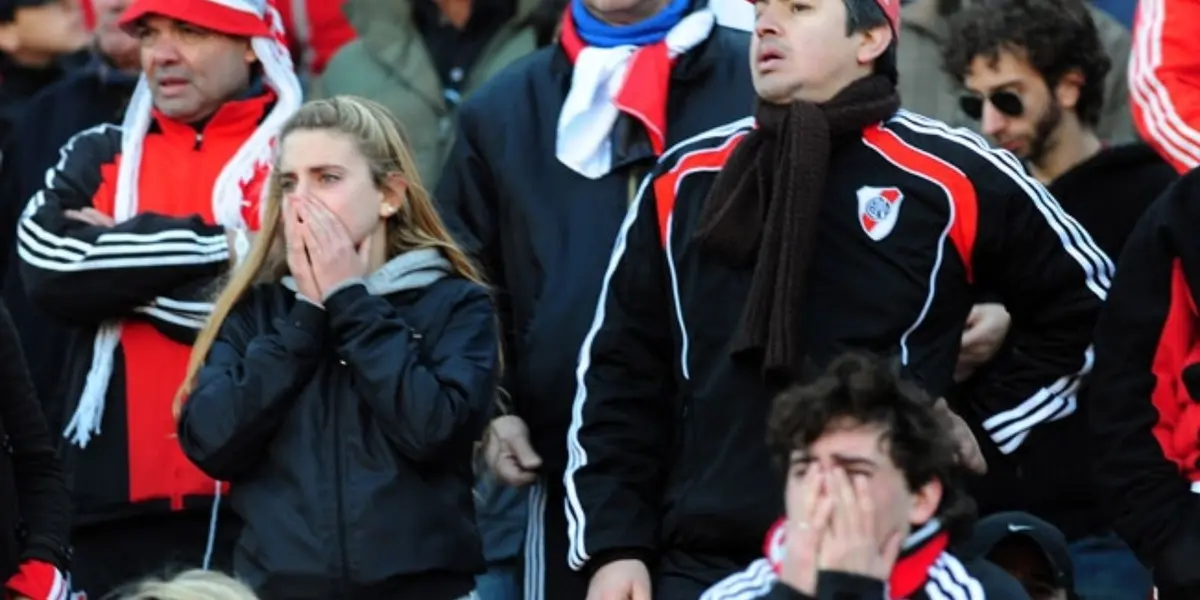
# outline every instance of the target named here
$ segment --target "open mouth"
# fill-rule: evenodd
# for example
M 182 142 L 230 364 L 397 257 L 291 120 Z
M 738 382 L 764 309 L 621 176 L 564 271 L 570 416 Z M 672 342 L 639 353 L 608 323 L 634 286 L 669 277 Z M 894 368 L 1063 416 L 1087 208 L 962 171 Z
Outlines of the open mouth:
M 163 78 L 158 80 L 158 86 L 161 91 L 166 94 L 172 94 L 177 93 L 187 86 L 188 84 L 187 80 L 180 78 Z
M 764 49 L 759 52 L 757 63 L 760 68 L 766 68 L 774 65 L 783 60 L 784 56 L 778 51 L 771 49 Z

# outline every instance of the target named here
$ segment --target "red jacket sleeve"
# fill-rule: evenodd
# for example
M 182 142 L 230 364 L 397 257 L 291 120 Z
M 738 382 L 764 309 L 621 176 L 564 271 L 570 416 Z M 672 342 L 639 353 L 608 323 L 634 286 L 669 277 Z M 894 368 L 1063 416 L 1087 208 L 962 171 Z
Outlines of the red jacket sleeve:
M 1130 103 L 1138 133 L 1181 173 L 1200 166 L 1200 0 L 1140 0 L 1135 22 L 1133 48 L 1129 70 Z

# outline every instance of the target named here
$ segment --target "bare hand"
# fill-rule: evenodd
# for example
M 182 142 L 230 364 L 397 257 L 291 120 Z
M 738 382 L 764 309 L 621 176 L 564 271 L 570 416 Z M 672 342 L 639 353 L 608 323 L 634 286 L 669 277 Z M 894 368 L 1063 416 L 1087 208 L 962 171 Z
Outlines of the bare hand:
M 527 426 L 521 418 L 513 415 L 497 417 L 491 422 L 488 433 L 485 437 L 484 457 L 489 468 L 499 480 L 510 486 L 518 487 L 533 483 L 536 479 L 538 470 L 542 464 L 542 460 L 532 447 Z
M 957 446 L 963 466 L 978 474 L 987 474 L 987 465 L 978 442 L 970 428 L 963 418 L 950 409 L 944 398 L 938 400 L 935 407 L 947 421 L 952 436 Z
M 285 237 L 288 267 L 291 274 L 296 282 L 299 293 L 310 301 L 319 304 L 322 300 L 321 292 L 317 285 L 305 243 L 305 231 L 307 226 L 302 220 L 300 212 L 296 203 L 292 203 L 284 214 L 285 224 Z
M 648 569 L 644 563 L 635 559 L 625 559 L 611 562 L 598 569 L 590 581 L 586 600 L 651 600 L 651 581 Z
M 347 230 L 340 220 L 321 202 L 307 197 L 298 197 L 299 213 L 304 222 L 304 239 L 318 288 L 324 293 L 351 279 L 365 277 L 368 271 L 369 249 L 369 239 L 357 247 L 353 243 Z
M 828 487 L 826 495 L 831 501 L 832 511 L 830 524 L 825 530 L 820 545 L 819 567 L 821 571 L 837 571 L 884 581 L 888 579 L 899 553 L 902 539 L 902 532 L 897 530 L 882 535 L 877 532 L 882 528 L 865 479 L 860 476 L 853 481 L 841 467 L 834 467 L 827 477 Z
M 116 226 L 116 221 L 110 216 L 91 207 L 86 207 L 79 209 L 70 209 L 64 211 L 64 215 L 68 218 L 94 226 L 110 228 Z
M 960 355 L 954 378 L 957 383 L 969 379 L 979 367 L 991 360 L 1003 345 L 1011 324 L 1011 317 L 1003 305 L 998 303 L 984 303 L 975 305 L 969 314 L 962 337 Z
M 822 467 L 814 462 L 806 469 L 801 486 L 802 491 L 793 498 L 789 497 L 786 509 L 787 519 L 785 527 L 785 554 L 781 567 L 781 580 L 790 587 L 807 596 L 816 597 L 820 543 L 828 520 L 828 507 L 822 507 L 822 496 L 829 496 L 822 491 L 826 484 L 826 477 Z M 822 509 L 827 514 L 821 515 Z

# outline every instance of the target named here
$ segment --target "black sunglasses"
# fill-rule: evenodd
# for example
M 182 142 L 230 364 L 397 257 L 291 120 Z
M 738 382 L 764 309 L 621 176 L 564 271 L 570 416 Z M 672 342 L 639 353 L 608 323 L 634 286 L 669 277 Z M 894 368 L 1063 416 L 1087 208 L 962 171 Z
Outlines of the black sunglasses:
M 962 95 L 959 100 L 960 106 L 964 113 L 975 120 L 981 120 L 985 100 L 997 110 L 1008 117 L 1020 117 L 1024 110 L 1023 102 L 1015 92 L 1001 90 L 993 93 L 986 97 L 970 94 Z

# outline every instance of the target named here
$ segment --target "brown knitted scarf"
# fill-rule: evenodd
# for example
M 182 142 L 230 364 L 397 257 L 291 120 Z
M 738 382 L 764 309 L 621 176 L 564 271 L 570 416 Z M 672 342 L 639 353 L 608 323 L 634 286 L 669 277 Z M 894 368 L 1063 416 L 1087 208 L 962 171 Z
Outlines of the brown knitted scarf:
M 735 266 L 755 265 L 751 288 L 740 326 L 730 345 L 732 355 L 749 352 L 761 354 L 763 377 L 781 377 L 795 381 L 802 377 L 804 357 L 800 342 L 801 321 L 806 295 L 806 278 L 813 254 L 833 138 L 856 133 L 893 115 L 901 104 L 893 83 L 885 76 L 872 76 L 853 83 L 823 105 L 799 102 L 784 106 L 760 102 L 756 111 L 757 127 L 737 147 L 718 176 L 704 206 L 696 236 L 702 247 Z

